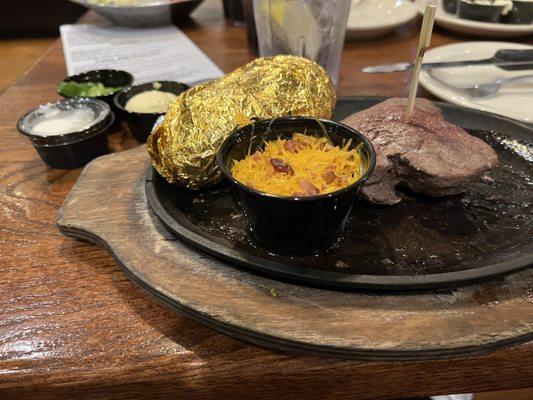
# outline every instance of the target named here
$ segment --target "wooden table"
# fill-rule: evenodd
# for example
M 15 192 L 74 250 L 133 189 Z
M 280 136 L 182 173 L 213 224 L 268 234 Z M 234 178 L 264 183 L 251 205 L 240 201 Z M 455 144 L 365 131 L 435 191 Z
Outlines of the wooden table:
M 533 343 L 483 356 L 449 360 L 414 362 L 358 362 L 278 353 L 230 338 L 173 313 L 134 286 L 119 269 L 110 255 L 99 247 L 61 236 L 54 224 L 56 212 L 81 171 L 52 170 L 43 164 L 29 142 L 17 133 L 15 125 L 20 116 L 34 106 L 57 98 L 53 87 L 66 74 L 60 42 L 56 42 L 37 64 L 0 98 L 0 277 L 0 398 L 155 398 L 339 398 L 378 399 L 529 387 L 533 386 Z M 409 74 L 365 75 L 358 72 L 363 65 L 412 59 L 416 48 L 417 24 L 413 23 L 380 40 L 346 44 L 340 80 L 339 95 L 406 95 Z M 219 2 L 207 1 L 182 28 L 224 71 L 229 71 L 251 59 L 242 29 L 224 25 Z M 433 46 L 465 40 L 438 29 L 433 38 Z M 127 133 L 117 133 L 114 146 L 123 147 L 133 142 Z

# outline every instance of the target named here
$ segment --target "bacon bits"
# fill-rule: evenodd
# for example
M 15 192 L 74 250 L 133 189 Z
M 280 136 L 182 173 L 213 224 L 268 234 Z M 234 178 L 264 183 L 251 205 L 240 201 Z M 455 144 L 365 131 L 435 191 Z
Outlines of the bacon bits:
M 272 166 L 276 172 L 288 174 L 290 175 L 294 175 L 294 172 L 292 168 L 289 164 L 282 160 L 277 158 L 272 158 L 271 157 L 270 162 Z
M 299 182 L 299 184 L 303 192 L 306 196 L 317 195 L 319 194 L 320 190 L 309 181 L 304 179 Z
M 255 190 L 256 190 L 256 189 L 252 183 L 248 181 L 246 184 L 246 185 Z
M 298 153 L 299 149 L 300 151 L 300 147 L 299 145 L 296 141 L 292 140 L 287 140 L 284 144 L 284 149 L 292 153 Z
M 257 162 L 260 161 L 261 157 L 261 152 L 259 151 L 257 151 L 251 156 L 253 160 Z
M 331 170 L 326 170 L 328 171 L 323 172 L 321 176 L 328 185 L 332 183 L 336 178 L 336 176 L 335 172 Z

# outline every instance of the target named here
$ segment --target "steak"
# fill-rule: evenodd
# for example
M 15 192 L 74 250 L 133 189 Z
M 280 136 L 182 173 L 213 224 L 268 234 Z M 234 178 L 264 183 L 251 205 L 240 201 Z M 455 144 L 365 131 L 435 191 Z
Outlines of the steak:
M 392 205 L 401 201 L 395 190 L 397 185 L 402 184 L 419 193 L 431 196 L 445 196 L 458 194 L 466 191 L 472 183 L 480 178 L 484 173 L 498 165 L 498 157 L 495 151 L 484 141 L 469 134 L 461 128 L 446 121 L 439 109 L 426 99 L 417 99 L 411 123 L 404 122 L 404 115 L 407 99 L 399 98 L 392 98 L 365 110 L 355 113 L 342 121 L 364 134 L 372 143 L 376 151 L 376 167 L 360 193 L 365 200 L 378 204 Z

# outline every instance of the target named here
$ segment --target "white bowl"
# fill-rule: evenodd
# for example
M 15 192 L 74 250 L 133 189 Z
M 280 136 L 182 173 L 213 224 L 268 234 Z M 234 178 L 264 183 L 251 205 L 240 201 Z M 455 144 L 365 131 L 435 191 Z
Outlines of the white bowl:
M 155 0 L 145 5 L 125 6 L 103 4 L 99 4 L 94 0 L 70 0 L 76 3 L 84 6 L 94 11 L 110 20 L 117 25 L 132 27 L 151 27 L 167 25 L 178 19 L 188 16 L 203 0 Z

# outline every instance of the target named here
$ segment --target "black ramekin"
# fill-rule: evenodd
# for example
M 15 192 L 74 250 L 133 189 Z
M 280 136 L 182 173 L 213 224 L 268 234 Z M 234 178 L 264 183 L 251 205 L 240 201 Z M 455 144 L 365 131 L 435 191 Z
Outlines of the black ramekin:
M 100 82 L 108 87 L 118 87 L 121 88 L 105 96 L 90 97 L 104 101 L 110 106 L 115 115 L 115 122 L 121 122 L 124 120 L 124 116 L 121 110 L 116 108 L 113 103 L 113 97 L 119 91 L 132 86 L 134 79 L 130 73 L 122 70 L 107 69 L 93 70 L 67 77 L 61 82 L 73 81 L 78 83 L 87 82 Z M 66 96 L 59 91 L 59 83 L 56 90 L 59 95 L 66 98 L 80 97 L 82 96 Z
M 166 113 L 140 113 L 127 111 L 125 107 L 130 98 L 140 93 L 150 90 L 158 90 L 172 93 L 178 95 L 187 90 L 189 86 L 182 83 L 170 81 L 157 81 L 134 86 L 125 89 L 117 93 L 114 97 L 113 101 L 115 108 L 119 109 L 124 116 L 132 133 L 137 140 L 143 143 L 146 141 L 153 128 L 155 122 L 159 117 Z
M 533 1 L 529 1 L 513 0 L 513 7 L 509 12 L 504 18 L 504 22 L 508 23 L 517 24 L 529 24 L 533 23 Z
M 273 253 L 293 255 L 305 255 L 327 249 L 337 242 L 344 229 L 355 199 L 356 193 L 375 167 L 375 152 L 370 142 L 359 132 L 345 125 L 327 120 L 319 120 L 307 117 L 287 117 L 270 120 L 259 121 L 236 130 L 224 141 L 217 154 L 217 161 L 224 177 L 232 183 L 239 204 L 246 218 L 250 232 L 257 243 Z M 231 174 L 230 169 L 234 160 L 240 160 L 262 147 L 265 141 L 291 137 L 296 132 L 319 136 L 327 135 L 335 145 L 341 145 L 348 139 L 352 139 L 352 148 L 362 142 L 365 159 L 368 169 L 358 181 L 336 192 L 307 197 L 288 197 L 263 193 L 238 182 Z
M 83 166 L 93 159 L 108 152 L 107 129 L 113 124 L 114 116 L 108 104 L 100 100 L 88 98 L 72 98 L 52 103 L 44 104 L 26 114 L 18 121 L 17 128 L 21 133 L 30 138 L 36 150 L 44 162 L 53 168 L 64 169 L 73 169 Z M 44 107 L 58 107 L 65 109 L 80 107 L 90 107 L 100 115 L 92 125 L 82 130 L 51 136 L 41 136 L 31 132 L 32 120 L 37 118 Z
M 499 22 L 503 12 L 504 6 L 495 5 L 487 4 L 482 4 L 472 3 L 468 1 L 462 0 L 458 0 L 457 11 L 458 17 L 466 19 L 479 21 L 484 22 L 488 22 L 495 23 Z
M 443 0 L 442 3 L 442 5 L 445 11 L 452 14 L 456 14 L 457 10 L 457 0 Z

